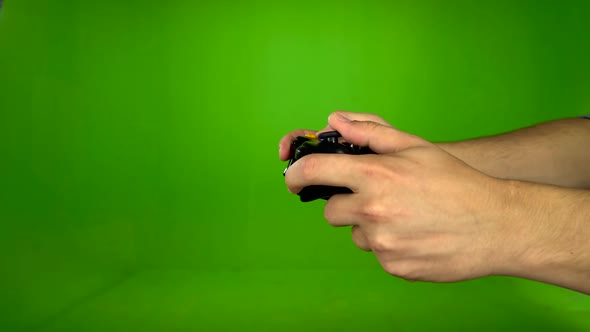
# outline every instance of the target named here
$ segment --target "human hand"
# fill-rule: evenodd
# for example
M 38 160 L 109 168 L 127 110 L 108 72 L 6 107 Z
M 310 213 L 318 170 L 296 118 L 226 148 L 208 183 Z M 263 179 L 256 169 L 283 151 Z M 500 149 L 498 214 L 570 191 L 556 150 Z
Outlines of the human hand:
M 497 213 L 505 199 L 504 187 L 497 180 L 479 172 L 434 145 L 416 136 L 398 131 L 378 117 L 347 113 L 354 121 L 342 117 L 342 112 L 330 115 L 328 129 L 339 131 L 345 141 L 357 145 L 370 147 L 377 155 L 312 154 L 300 159 L 290 167 L 285 179 L 290 192 L 297 193 L 304 187 L 311 185 L 326 185 L 349 187 L 354 194 L 335 195 L 326 202 L 325 217 L 332 226 L 353 226 L 352 233 L 353 240 L 360 249 L 372 251 L 388 273 L 409 280 L 446 282 L 470 279 L 492 274 L 498 270 L 510 251 L 502 248 L 510 245 L 503 240 L 507 225 Z M 296 131 L 281 139 L 281 158 L 286 159 L 285 149 L 294 137 L 309 132 L 305 131 Z
M 282 137 L 279 143 L 279 156 L 281 160 L 286 161 L 289 157 L 289 151 L 291 143 L 296 137 L 300 136 L 304 136 L 307 134 L 312 134 L 316 135 L 323 132 L 331 131 L 336 130 L 329 125 L 323 129 L 319 131 L 312 130 L 306 129 L 301 129 L 295 130 Z M 338 111 L 339 112 L 332 113 L 328 119 L 339 116 L 343 116 L 351 120 L 358 121 L 370 121 L 378 123 L 387 126 L 392 127 L 389 123 L 382 118 L 377 115 L 373 114 L 365 113 L 354 113 L 350 112 Z M 330 123 L 330 119 L 328 122 Z

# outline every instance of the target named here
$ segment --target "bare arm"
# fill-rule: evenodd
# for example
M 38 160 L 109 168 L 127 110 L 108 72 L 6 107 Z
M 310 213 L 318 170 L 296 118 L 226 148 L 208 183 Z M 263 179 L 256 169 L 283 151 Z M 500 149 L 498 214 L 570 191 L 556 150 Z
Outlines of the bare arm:
M 520 244 L 513 246 L 512 259 L 507 261 L 506 270 L 499 270 L 500 274 L 512 275 L 554 284 L 590 294 L 590 219 L 590 191 L 574 188 L 590 188 L 590 119 L 565 119 L 540 124 L 500 135 L 453 143 L 437 144 L 442 148 L 473 167 L 494 177 L 532 182 L 508 181 L 511 195 L 507 196 L 505 213 L 504 217 L 515 225 L 504 233 Z M 521 224 L 530 225 L 524 229 L 516 226 Z M 560 188 L 555 186 L 569 187 L 573 189 Z
M 503 225 L 496 243 L 501 245 L 495 248 L 500 259 L 493 274 L 520 277 L 556 285 L 585 293 L 590 295 L 590 191 L 586 190 L 566 188 L 511 180 L 501 180 L 505 198 L 496 215 L 497 225 Z
M 330 116 L 327 129 L 339 131 L 349 143 L 370 147 L 378 155 L 356 156 L 317 154 L 307 156 L 292 166 L 285 178 L 290 191 L 294 193 L 307 185 L 320 184 L 346 186 L 354 190 L 355 195 L 334 195 L 325 206 L 325 218 L 334 226 L 352 226 L 353 240 L 359 248 L 373 251 L 386 272 L 406 279 L 444 282 L 465 280 L 490 275 L 514 276 L 552 284 L 590 294 L 590 191 L 580 188 L 590 188 L 590 119 L 568 119 L 538 125 L 502 135 L 463 142 L 439 144 L 440 149 L 416 136 L 398 131 L 376 115 L 339 112 Z M 295 136 L 308 131 L 295 131 L 281 139 L 280 158 L 286 160 L 288 144 Z M 345 115 L 356 121 L 344 120 L 337 115 Z
M 437 145 L 476 169 L 494 177 L 505 179 L 509 193 L 501 217 L 514 225 L 503 232 L 508 239 L 506 249 L 513 251 L 506 256 L 513 258 L 503 260 L 507 264 L 496 273 L 526 278 L 557 285 L 590 294 L 590 216 L 590 191 L 579 189 L 590 188 L 590 120 L 576 118 L 553 121 L 499 135 L 452 143 L 442 143 Z
M 590 188 L 590 119 L 579 119 L 575 118 L 553 121 L 499 135 L 452 143 L 440 143 L 438 146 L 475 168 L 489 175 L 499 178 L 520 180 L 576 188 Z

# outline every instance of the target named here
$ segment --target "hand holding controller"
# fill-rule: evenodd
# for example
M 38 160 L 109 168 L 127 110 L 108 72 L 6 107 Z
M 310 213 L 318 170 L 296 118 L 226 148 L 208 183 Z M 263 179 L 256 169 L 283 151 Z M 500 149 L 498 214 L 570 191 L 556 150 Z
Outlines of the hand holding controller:
M 285 175 L 290 166 L 303 157 L 309 154 L 318 153 L 334 153 L 359 155 L 366 154 L 375 154 L 372 150 L 367 147 L 361 147 L 346 143 L 339 143 L 338 138 L 342 136 L 335 131 L 321 133 L 317 136 L 313 135 L 300 136 L 293 140 L 290 147 L 290 154 L 287 167 L 283 173 Z M 339 187 L 320 185 L 314 185 L 303 188 L 298 194 L 302 202 L 307 202 L 319 199 L 328 199 L 334 194 L 352 193 L 351 189 L 344 187 Z

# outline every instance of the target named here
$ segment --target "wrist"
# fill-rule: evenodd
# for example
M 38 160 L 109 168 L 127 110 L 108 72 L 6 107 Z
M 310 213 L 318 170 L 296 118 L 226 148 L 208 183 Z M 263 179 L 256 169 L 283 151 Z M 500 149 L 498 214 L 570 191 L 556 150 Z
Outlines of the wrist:
M 526 263 L 523 258 L 526 256 L 526 251 L 527 245 L 523 242 L 528 240 L 524 234 L 526 233 L 523 229 L 524 224 L 519 222 L 522 208 L 519 201 L 519 182 L 517 181 L 492 178 L 492 184 L 487 198 L 488 202 L 488 207 L 486 217 L 487 221 L 492 225 L 489 237 L 484 243 L 489 243 L 488 254 L 484 260 L 484 264 L 489 264 L 490 275 L 516 276 Z
M 590 218 L 588 192 L 510 180 L 499 180 L 505 199 L 501 199 L 498 213 L 495 215 L 501 239 L 497 243 L 503 248 L 498 248 L 499 255 L 497 257 L 494 274 L 518 277 L 539 281 L 590 293 Z

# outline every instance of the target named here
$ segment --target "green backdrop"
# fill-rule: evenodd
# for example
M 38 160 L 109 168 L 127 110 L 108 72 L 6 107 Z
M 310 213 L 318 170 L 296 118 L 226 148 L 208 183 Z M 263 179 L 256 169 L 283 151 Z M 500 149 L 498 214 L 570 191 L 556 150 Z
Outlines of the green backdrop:
M 278 139 L 288 131 L 299 128 L 323 128 L 330 111 L 339 110 L 378 113 L 399 128 L 435 141 L 450 141 L 498 133 L 547 120 L 590 113 L 590 2 L 586 1 L 227 1 L 88 1 L 6 0 L 0 16 L 0 331 L 225 331 L 229 330 L 310 331 L 462 331 L 590 331 L 590 298 L 552 286 L 509 278 L 488 278 L 456 284 L 408 283 L 385 274 L 372 255 L 353 246 L 348 229 L 332 229 L 323 219 L 323 201 L 304 204 L 286 191 L 282 174 L 285 164 L 278 159 Z

